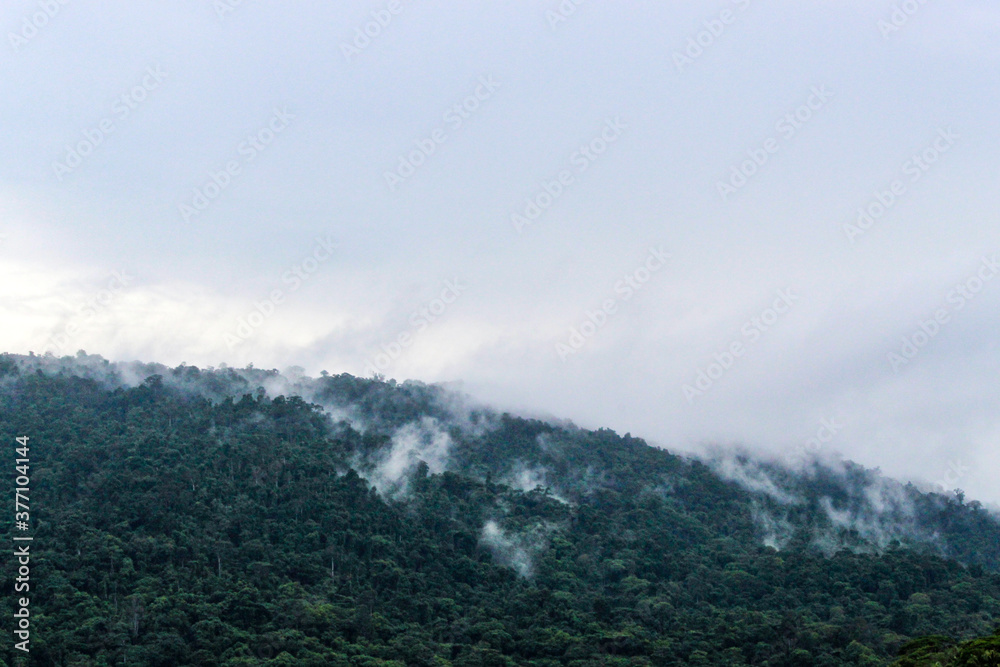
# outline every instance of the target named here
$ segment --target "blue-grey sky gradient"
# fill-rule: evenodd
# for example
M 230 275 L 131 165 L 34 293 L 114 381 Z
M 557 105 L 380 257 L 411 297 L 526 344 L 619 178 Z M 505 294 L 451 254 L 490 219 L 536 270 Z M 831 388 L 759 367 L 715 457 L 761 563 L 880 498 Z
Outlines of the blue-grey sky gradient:
M 172 3 L 9 0 L 0 15 L 0 262 L 0 348 L 14 352 L 99 353 L 111 359 L 304 368 L 458 383 L 481 400 L 644 436 L 656 444 L 685 451 L 721 441 L 786 456 L 822 433 L 821 453 L 843 455 L 882 470 L 998 503 L 1000 278 L 993 280 L 1000 246 L 1000 6 L 986 0 L 698 1 L 602 3 L 586 0 L 486 3 L 382 1 L 337 3 L 187 0 Z

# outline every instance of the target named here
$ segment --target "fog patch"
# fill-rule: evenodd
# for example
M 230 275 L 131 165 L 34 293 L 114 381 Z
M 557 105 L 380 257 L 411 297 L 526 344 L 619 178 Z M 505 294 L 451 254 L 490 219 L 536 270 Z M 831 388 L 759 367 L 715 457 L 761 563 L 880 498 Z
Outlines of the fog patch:
M 753 502 L 751 506 L 751 517 L 761 531 L 763 544 L 780 551 L 788 544 L 795 532 L 795 527 L 786 516 L 777 516 L 771 513 L 758 502 Z
M 526 535 L 519 535 L 506 532 L 496 521 L 490 520 L 485 523 L 479 540 L 492 554 L 498 562 L 514 569 L 524 578 L 530 578 L 534 575 L 535 565 L 535 555 L 539 549 L 539 543 Z
M 773 499 L 783 505 L 795 505 L 800 504 L 804 501 L 797 495 L 781 488 L 775 480 L 775 470 L 768 470 L 765 466 L 758 462 L 741 455 L 729 454 L 722 456 L 718 456 L 708 461 L 709 466 L 722 478 L 734 482 L 749 492 L 764 495 Z
M 453 444 L 450 435 L 441 426 L 436 418 L 425 417 L 418 421 L 412 422 L 397 429 L 393 435 L 391 448 L 373 471 L 371 480 L 380 493 L 392 496 L 405 495 L 408 491 L 408 480 L 413 470 L 422 462 L 426 463 L 429 474 L 440 474 L 446 469 L 450 450 Z
M 531 466 L 520 460 L 513 469 L 502 481 L 509 487 L 528 493 L 541 490 L 546 496 L 554 499 L 564 504 L 570 504 L 569 500 L 554 492 L 549 481 L 549 470 L 542 466 Z

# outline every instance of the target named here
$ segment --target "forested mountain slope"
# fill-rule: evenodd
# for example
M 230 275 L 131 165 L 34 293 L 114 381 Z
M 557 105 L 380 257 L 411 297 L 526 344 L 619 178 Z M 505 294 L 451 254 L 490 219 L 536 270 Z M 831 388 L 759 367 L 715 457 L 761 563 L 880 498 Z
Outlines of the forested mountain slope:
M 959 641 L 990 634 L 1000 621 L 1000 525 L 981 506 L 958 498 L 922 493 L 851 464 L 796 473 L 744 457 L 708 464 L 650 447 L 638 438 L 496 413 L 437 387 L 339 375 L 311 379 L 294 372 L 112 364 L 91 355 L 70 358 L 0 355 L 0 438 L 9 445 L 11 471 L 15 436 L 30 436 L 33 535 L 31 663 L 49 665 L 889 665 L 902 645 L 925 635 L 948 635 Z M 952 643 L 926 643 L 907 647 L 914 660 L 940 649 L 941 659 L 964 660 Z M 0 599 L 0 614 L 12 619 L 12 594 Z M 13 592 L 15 570 L 8 562 L 2 586 Z M 8 643 L 3 657 L 12 665 L 15 654 Z M 13 497 L 14 472 L 3 480 Z

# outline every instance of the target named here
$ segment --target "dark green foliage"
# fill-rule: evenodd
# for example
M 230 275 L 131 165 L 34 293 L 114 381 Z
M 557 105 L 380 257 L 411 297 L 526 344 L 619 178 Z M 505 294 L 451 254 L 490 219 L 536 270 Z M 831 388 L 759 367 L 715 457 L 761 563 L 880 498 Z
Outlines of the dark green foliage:
M 949 660 L 954 654 L 956 644 L 954 640 L 948 637 L 937 635 L 933 635 L 916 639 L 908 642 L 900 648 L 898 661 L 893 663 L 894 667 L 920 667 L 924 665 L 932 665 L 936 662 Z
M 992 636 L 959 643 L 949 637 L 937 636 L 923 637 L 908 643 L 901 648 L 899 660 L 892 663 L 893 667 L 1000 667 L 1000 629 Z
M 1000 577 L 988 566 L 968 567 L 934 553 L 897 544 L 878 554 L 841 550 L 827 558 L 800 535 L 781 551 L 762 546 L 755 516 L 761 499 L 718 477 L 708 466 L 648 446 L 637 438 L 454 407 L 444 391 L 416 383 L 395 384 L 340 375 L 294 385 L 272 371 L 143 366 L 139 386 L 123 388 L 117 370 L 85 355 L 72 361 L 0 357 L 0 441 L 10 444 L 18 434 L 32 437 L 33 607 L 32 665 L 331 665 L 354 666 L 507 665 L 886 665 L 903 646 L 902 666 L 945 653 L 957 665 L 996 665 L 982 657 L 997 647 L 997 637 L 964 644 L 918 636 L 940 632 L 965 639 L 990 633 L 1000 618 Z M 446 428 L 452 443 L 445 470 L 417 462 L 408 469 L 398 493 L 379 494 L 369 481 L 390 451 L 397 428 L 424 420 Z M 931 498 L 926 521 L 944 511 L 954 532 L 944 531 L 955 554 L 970 553 L 999 533 L 983 509 Z M 528 492 L 512 487 L 517 470 L 545 470 L 546 484 Z M 257 387 L 282 381 L 293 385 L 273 399 Z M 0 598 L 0 616 L 12 618 L 11 595 Z M 7 566 L 1 586 L 13 591 L 13 569 Z M 337 422 L 313 401 L 349 416 Z M 0 657 L 13 665 L 10 641 Z M 804 506 L 804 526 L 818 525 Z M 987 533 L 972 538 L 966 531 L 976 526 Z

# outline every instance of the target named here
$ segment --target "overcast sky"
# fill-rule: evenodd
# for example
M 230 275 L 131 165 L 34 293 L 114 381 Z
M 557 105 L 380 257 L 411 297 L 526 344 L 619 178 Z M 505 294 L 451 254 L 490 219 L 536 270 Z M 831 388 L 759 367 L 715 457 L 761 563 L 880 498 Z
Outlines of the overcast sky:
M 585 427 L 607 426 L 679 451 L 725 442 L 792 456 L 814 438 L 814 451 L 839 453 L 892 475 L 965 489 L 970 496 L 1000 502 L 999 277 L 1000 229 L 1000 9 L 993 0 L 943 2 L 742 0 L 647 2 L 343 2 L 7 0 L 2 11 L 0 66 L 0 350 L 73 355 L 80 348 L 112 359 L 286 368 L 462 383 L 463 390 L 504 407 L 570 418 Z

